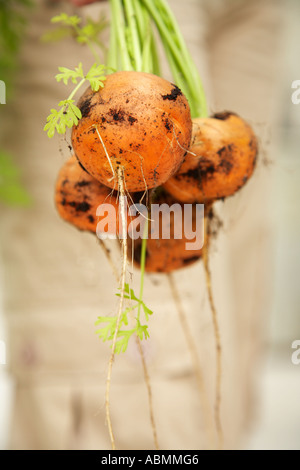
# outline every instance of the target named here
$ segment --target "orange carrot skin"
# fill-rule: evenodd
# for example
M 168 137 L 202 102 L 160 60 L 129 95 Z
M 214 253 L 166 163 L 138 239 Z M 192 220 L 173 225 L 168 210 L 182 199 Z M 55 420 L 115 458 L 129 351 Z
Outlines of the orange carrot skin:
M 217 113 L 211 118 L 197 118 L 193 120 L 193 132 L 190 152 L 176 174 L 164 184 L 164 188 L 173 196 L 182 202 L 188 203 L 197 202 L 204 202 L 220 199 L 232 195 L 242 187 L 251 176 L 254 170 L 257 157 L 258 145 L 256 137 L 250 126 L 236 114 L 229 112 Z
M 156 240 L 148 239 L 147 244 L 147 252 L 145 269 L 147 272 L 158 273 L 168 273 L 188 266 L 199 260 L 202 255 L 202 250 L 192 251 L 187 251 L 185 248 L 185 244 L 187 240 L 180 240 L 176 239 L 164 240 L 165 239 Z M 135 265 L 138 267 L 140 266 L 141 240 L 136 240 L 134 244 L 134 248 L 133 252 Z M 129 243 L 129 261 L 131 260 L 132 254 L 132 242 Z
M 102 183 L 114 189 L 118 189 L 118 171 L 124 172 L 125 187 L 128 192 L 142 191 L 159 186 L 172 176 L 176 172 L 183 161 L 186 150 L 190 145 L 192 130 L 192 122 L 188 102 L 180 90 L 174 85 L 158 76 L 141 72 L 116 72 L 108 75 L 102 88 L 97 92 L 93 92 L 89 87 L 78 102 L 82 117 L 72 131 L 72 144 L 77 157 L 88 172 Z
M 182 230 L 182 238 L 178 239 L 174 239 L 174 216 L 171 212 L 170 225 L 170 239 L 162 239 L 162 224 L 169 222 L 161 220 L 159 239 L 155 239 L 151 238 L 149 226 L 149 237 L 147 241 L 146 261 L 145 268 L 146 272 L 159 273 L 168 273 L 188 266 L 199 260 L 202 257 L 203 247 L 196 250 L 187 250 L 186 244 L 195 241 L 187 239 Z M 129 239 L 129 260 L 133 259 L 136 266 L 139 267 L 140 263 L 142 239 L 138 239 L 133 242 Z M 167 194 L 163 193 L 155 203 L 160 204 L 164 203 L 170 205 L 178 202 Z M 195 203 L 193 206 L 192 219 L 190 222 L 194 231 L 196 230 Z M 207 213 L 211 209 L 211 204 L 204 208 Z M 182 203 L 182 221 L 184 217 L 184 206 Z M 207 238 L 203 243 L 209 243 Z M 153 214 L 150 218 L 153 219 Z
M 55 203 L 58 213 L 63 219 L 77 227 L 78 229 L 95 233 L 99 219 L 96 214 L 97 209 L 100 204 L 107 203 L 112 204 L 118 215 L 118 203 L 116 195 L 110 188 L 108 188 L 92 177 L 81 167 L 76 158 L 73 155 L 63 166 L 60 171 L 57 180 L 55 190 Z M 118 216 L 117 218 L 117 228 L 118 226 Z

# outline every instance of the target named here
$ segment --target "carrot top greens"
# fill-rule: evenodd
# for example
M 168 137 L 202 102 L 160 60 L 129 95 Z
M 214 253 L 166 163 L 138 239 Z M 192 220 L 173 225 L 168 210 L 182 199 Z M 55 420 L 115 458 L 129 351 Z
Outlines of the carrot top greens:
M 159 61 L 155 42 L 154 23 L 161 40 L 175 83 L 182 90 L 189 102 L 192 117 L 207 117 L 207 108 L 205 96 L 201 79 L 192 57 L 189 52 L 175 17 L 165 0 L 110 0 L 112 16 L 110 31 L 110 44 L 108 60 L 108 64 L 115 69 L 143 71 L 160 75 Z
M 154 31 L 154 24 L 160 37 L 176 85 L 180 88 L 188 100 L 192 117 L 207 117 L 207 108 L 205 96 L 201 80 L 196 66 L 189 52 L 176 20 L 166 1 L 162 0 L 110 0 L 111 11 L 110 40 L 106 66 L 100 64 L 100 59 L 94 46 L 104 47 L 99 36 L 107 24 L 102 16 L 97 22 L 89 19 L 81 26 L 82 20 L 77 15 L 69 16 L 63 13 L 52 18 L 52 22 L 61 26 L 56 30 L 47 33 L 43 36 L 44 40 L 54 40 L 71 35 L 80 43 L 85 44 L 89 47 L 96 61 L 88 73 L 84 75 L 81 62 L 74 72 L 64 67 L 59 67 L 60 74 L 55 77 L 57 81 L 63 80 L 66 85 L 69 79 L 77 85 L 67 99 L 59 102 L 59 111 L 52 109 L 44 128 L 50 138 L 54 136 L 55 130 L 59 134 L 64 134 L 66 129 L 76 125 L 81 117 L 80 111 L 74 103 L 73 97 L 85 81 L 89 82 L 94 92 L 98 90 L 105 80 L 104 69 L 108 73 L 119 70 L 128 70 L 141 71 L 161 75 Z
M 56 28 L 47 32 L 41 37 L 44 42 L 54 42 L 67 37 L 73 37 L 80 44 L 86 44 L 90 49 L 96 62 L 99 63 L 100 58 L 95 46 L 99 47 L 103 52 L 107 52 L 103 43 L 100 39 L 100 35 L 107 26 L 108 24 L 102 15 L 96 21 L 88 17 L 83 25 L 83 19 L 76 15 L 70 16 L 65 13 L 62 13 L 56 16 L 51 19 L 51 23 L 55 24 Z
M 139 312 L 136 321 L 134 328 L 127 328 L 129 323 L 128 314 L 137 309 L 143 308 L 146 322 L 153 313 L 145 304 L 142 300 L 135 295 L 134 291 L 130 288 L 128 282 L 125 285 L 125 293 L 124 298 L 135 302 L 134 304 L 125 309 L 122 314 L 117 335 L 118 339 L 115 346 L 115 353 L 126 352 L 130 338 L 135 334 L 142 340 L 149 338 L 148 325 L 144 324 L 141 324 L 139 317 Z M 117 315 L 115 316 L 99 316 L 96 325 L 106 323 L 106 326 L 103 326 L 99 329 L 96 332 L 103 341 L 111 340 L 112 341 L 114 337 L 117 325 Z M 119 292 L 116 296 L 120 297 Z
M 78 124 L 78 120 L 83 116 L 80 110 L 75 104 L 75 100 L 73 98 L 81 86 L 86 82 L 88 82 L 94 92 L 98 91 L 100 87 L 104 86 L 103 82 L 106 78 L 104 71 L 105 67 L 102 65 L 93 64 L 87 74 L 83 73 L 82 63 L 79 63 L 78 67 L 73 70 L 63 67 L 59 67 L 60 73 L 55 76 L 57 82 L 63 81 L 66 86 L 69 81 L 77 85 L 66 100 L 59 101 L 59 110 L 51 109 L 51 113 L 47 118 L 47 123 L 44 128 L 47 133 L 49 138 L 53 137 L 56 131 L 60 134 L 65 134 L 67 126 L 69 128 Z

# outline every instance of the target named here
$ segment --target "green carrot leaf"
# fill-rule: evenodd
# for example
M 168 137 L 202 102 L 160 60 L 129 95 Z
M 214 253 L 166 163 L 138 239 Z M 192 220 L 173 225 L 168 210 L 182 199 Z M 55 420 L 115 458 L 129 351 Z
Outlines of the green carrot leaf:
M 73 32 L 71 28 L 66 26 L 60 26 L 62 27 L 58 27 L 52 31 L 49 31 L 43 34 L 41 38 L 41 41 L 45 43 L 52 42 L 56 42 L 71 36 L 73 35 Z
M 132 329 L 130 330 L 123 330 L 119 331 L 117 337 L 120 338 L 116 343 L 115 348 L 115 353 L 118 354 L 122 352 L 126 352 L 128 345 L 130 339 L 136 330 L 137 329 Z
M 96 322 L 95 325 L 97 325 L 101 323 L 107 323 L 107 325 L 97 330 L 96 332 L 99 336 L 104 341 L 108 340 L 110 337 L 114 335 L 115 330 L 116 326 L 116 317 L 106 317 L 100 316 Z
M 51 20 L 52 23 L 61 23 L 68 26 L 76 26 L 81 23 L 81 19 L 76 15 L 70 16 L 65 13 L 62 13 L 59 15 L 54 16 Z
M 103 15 L 100 15 L 98 19 L 94 20 L 88 17 L 82 27 L 82 19 L 76 15 L 70 16 L 65 13 L 62 13 L 56 16 L 51 19 L 51 23 L 55 24 L 55 28 L 45 33 L 41 38 L 43 42 L 57 41 L 66 37 L 72 37 L 79 43 L 88 45 L 95 58 L 96 61 L 98 61 L 97 51 L 93 49 L 93 45 L 100 47 L 102 51 L 106 51 L 106 47 L 101 40 L 100 35 L 104 29 L 108 26 L 108 23 Z
M 61 73 L 56 75 L 55 77 L 57 81 L 58 82 L 63 81 L 64 84 L 67 85 L 70 78 L 72 82 L 76 84 L 79 78 L 82 79 L 84 78 L 83 67 L 82 69 L 82 64 L 81 61 L 74 71 L 65 67 L 60 67 L 58 68 Z
M 140 340 L 147 339 L 150 337 L 148 330 L 148 325 L 143 325 L 139 324 L 136 330 L 136 333 L 140 339 Z
M 59 67 L 59 74 L 56 75 L 57 82 L 63 81 L 64 85 L 68 85 L 69 80 L 77 85 L 66 100 L 59 101 L 60 110 L 51 109 L 51 114 L 47 117 L 44 129 L 48 133 L 48 137 L 52 138 L 56 132 L 59 134 L 64 134 L 67 127 L 70 128 L 74 125 L 78 125 L 78 121 L 83 116 L 80 110 L 74 103 L 73 97 L 85 81 L 89 82 L 94 93 L 104 86 L 104 82 L 106 78 L 105 73 L 104 75 L 105 66 L 94 63 L 86 75 L 85 76 L 81 62 L 74 70 L 65 67 Z M 80 79 L 79 83 L 76 82 Z
M 153 313 L 144 303 L 137 298 L 134 292 L 126 282 L 124 290 L 124 297 L 127 299 L 135 302 L 132 306 L 132 304 L 124 310 L 121 316 L 119 327 L 120 328 L 117 334 L 117 339 L 115 347 L 115 353 L 118 354 L 126 351 L 130 340 L 135 333 L 141 340 L 149 338 L 148 325 L 142 325 L 137 317 L 133 319 L 134 323 L 133 328 L 123 328 L 129 325 L 128 314 L 134 310 L 140 305 L 143 307 L 147 322 L 149 317 Z M 115 334 L 117 323 L 117 315 L 113 317 L 98 317 L 96 324 L 97 325 L 102 323 L 107 324 L 95 332 L 104 340 L 113 341 Z M 117 293 L 116 296 L 120 297 L 121 293 Z
M 51 114 L 47 118 L 47 122 L 44 127 L 44 131 L 48 131 L 47 133 L 49 138 L 53 137 L 56 130 L 58 134 L 64 134 L 66 131 L 66 127 L 70 128 L 74 125 L 78 125 L 78 119 L 80 119 L 82 115 L 80 110 L 77 106 L 73 104 L 75 100 L 67 99 L 59 102 L 60 110 L 51 109 Z
M 152 315 L 153 313 L 153 311 L 148 308 L 143 301 L 142 303 L 141 301 L 141 304 L 143 308 L 146 320 L 148 321 L 149 319 L 149 315 Z
M 104 71 L 105 67 L 103 65 L 99 65 L 95 63 L 94 63 L 85 77 L 89 82 L 93 91 L 95 92 L 99 90 L 100 88 L 104 87 L 104 83 L 103 82 L 106 78 L 105 74 L 104 76 Z

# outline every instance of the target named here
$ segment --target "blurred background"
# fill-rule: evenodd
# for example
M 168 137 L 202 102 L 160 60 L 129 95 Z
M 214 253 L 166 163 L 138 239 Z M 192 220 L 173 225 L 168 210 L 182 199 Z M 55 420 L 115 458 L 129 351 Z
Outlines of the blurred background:
M 300 162 L 299 155 L 300 133 L 300 106 L 291 102 L 292 82 L 300 79 L 299 45 L 300 41 L 300 2 L 296 0 L 287 0 L 282 9 L 282 38 L 279 51 L 275 50 L 282 58 L 278 81 L 280 85 L 275 96 L 274 108 L 276 112 L 274 127 L 276 133 L 271 130 L 268 138 L 270 143 L 265 163 L 272 193 L 271 198 L 271 213 L 266 215 L 270 225 L 272 253 L 272 267 L 269 281 L 270 287 L 270 311 L 266 312 L 267 319 L 263 336 L 263 348 L 257 372 L 257 385 L 255 389 L 255 415 L 248 427 L 243 443 L 243 448 L 252 450 L 261 449 L 300 449 L 300 365 L 292 364 L 292 343 L 296 340 L 300 340 L 300 292 L 299 288 L 300 268 L 300 219 L 297 201 L 300 197 Z M 8 365 L 0 365 L 0 448 L 6 448 L 10 425 L 12 405 L 14 400 L 15 384 L 8 371 L 10 356 L 7 356 Z M 26 201 L 32 191 L 31 187 L 23 188 L 22 176 L 15 178 L 10 184 L 13 189 L 8 196 L 4 195 L 1 205 L 14 204 Z M 0 253 L 0 340 L 7 342 L 5 319 L 2 311 L 3 287 L 3 270 Z M 15 174 L 13 170 L 8 169 L 10 163 L 1 164 L 2 171 Z M 4 105 L 0 104 L 1 126 L 5 119 Z M 7 96 L 13 100 L 13 91 Z M 11 211 L 17 210 L 11 206 Z M 2 245 L 1 250 L 6 250 Z
M 300 164 L 299 154 L 300 132 L 300 106 L 292 103 L 290 84 L 300 76 L 300 65 L 295 46 L 300 42 L 300 4 L 296 0 L 285 3 L 285 24 L 282 47 L 284 60 L 281 72 L 281 88 L 278 97 L 278 104 L 280 108 L 278 127 L 278 135 L 274 136 L 276 144 L 272 146 L 273 169 L 272 176 L 272 227 L 274 231 L 274 266 L 271 310 L 268 323 L 266 342 L 266 353 L 261 365 L 260 376 L 260 385 L 258 391 L 257 421 L 249 436 L 247 447 L 251 449 L 300 449 L 300 406 L 299 402 L 300 380 L 300 367 L 291 362 L 292 343 L 300 337 L 300 294 L 297 285 L 300 273 L 300 213 L 296 202 L 299 198 Z

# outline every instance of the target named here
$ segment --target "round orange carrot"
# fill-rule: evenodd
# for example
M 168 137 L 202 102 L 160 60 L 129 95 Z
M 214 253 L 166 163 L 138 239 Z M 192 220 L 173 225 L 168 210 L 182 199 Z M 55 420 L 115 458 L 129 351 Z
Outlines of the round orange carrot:
M 82 230 L 86 230 L 91 232 L 96 233 L 97 225 L 100 219 L 96 214 L 98 206 L 105 203 L 112 204 L 117 215 L 117 228 L 118 226 L 118 203 L 116 195 L 110 188 L 108 188 L 92 177 L 81 167 L 74 155 L 73 155 L 63 166 L 60 171 L 57 179 L 55 191 L 55 202 L 59 215 L 65 220 Z M 109 224 L 106 231 L 109 232 Z
M 196 236 L 191 239 L 187 238 L 184 228 L 185 209 L 184 204 L 180 204 L 182 219 L 182 229 L 180 238 L 175 238 L 176 221 L 173 212 L 170 213 L 170 219 L 161 217 L 159 224 L 159 239 L 152 238 L 151 228 L 154 220 L 153 214 L 151 211 L 151 224 L 149 228 L 146 253 L 146 260 L 145 269 L 147 272 L 166 273 L 188 266 L 198 260 L 202 255 L 202 247 L 195 249 L 187 249 L 187 244 L 195 242 Z M 129 247 L 129 259 L 133 259 L 136 265 L 140 266 L 142 239 L 130 240 Z M 196 205 L 192 204 L 192 216 L 190 220 L 187 220 L 189 227 L 195 233 L 197 229 L 197 237 L 203 228 L 203 219 L 201 227 L 196 227 Z M 163 192 L 154 203 L 159 204 L 166 204 L 170 206 L 178 202 Z M 170 237 L 166 239 L 162 238 L 162 231 L 167 225 L 170 230 Z M 209 206 L 204 209 L 209 211 Z M 209 240 L 204 240 L 205 244 Z
M 193 132 L 191 146 L 185 160 L 176 174 L 164 184 L 164 188 L 173 196 L 182 202 L 205 202 L 222 198 L 232 195 L 244 185 L 252 174 L 256 161 L 258 145 L 254 132 L 246 122 L 236 114 L 229 112 L 217 113 L 211 118 L 198 118 L 193 120 Z
M 78 102 L 82 117 L 72 131 L 72 144 L 77 157 L 84 167 L 91 175 L 110 188 L 117 189 L 120 173 L 124 176 L 124 189 L 130 192 L 142 191 L 161 185 L 177 171 L 184 158 L 184 154 L 190 145 L 192 129 L 192 124 L 188 102 L 178 87 L 155 75 L 147 73 L 130 71 L 124 71 L 108 75 L 103 86 L 97 93 L 88 88 Z

